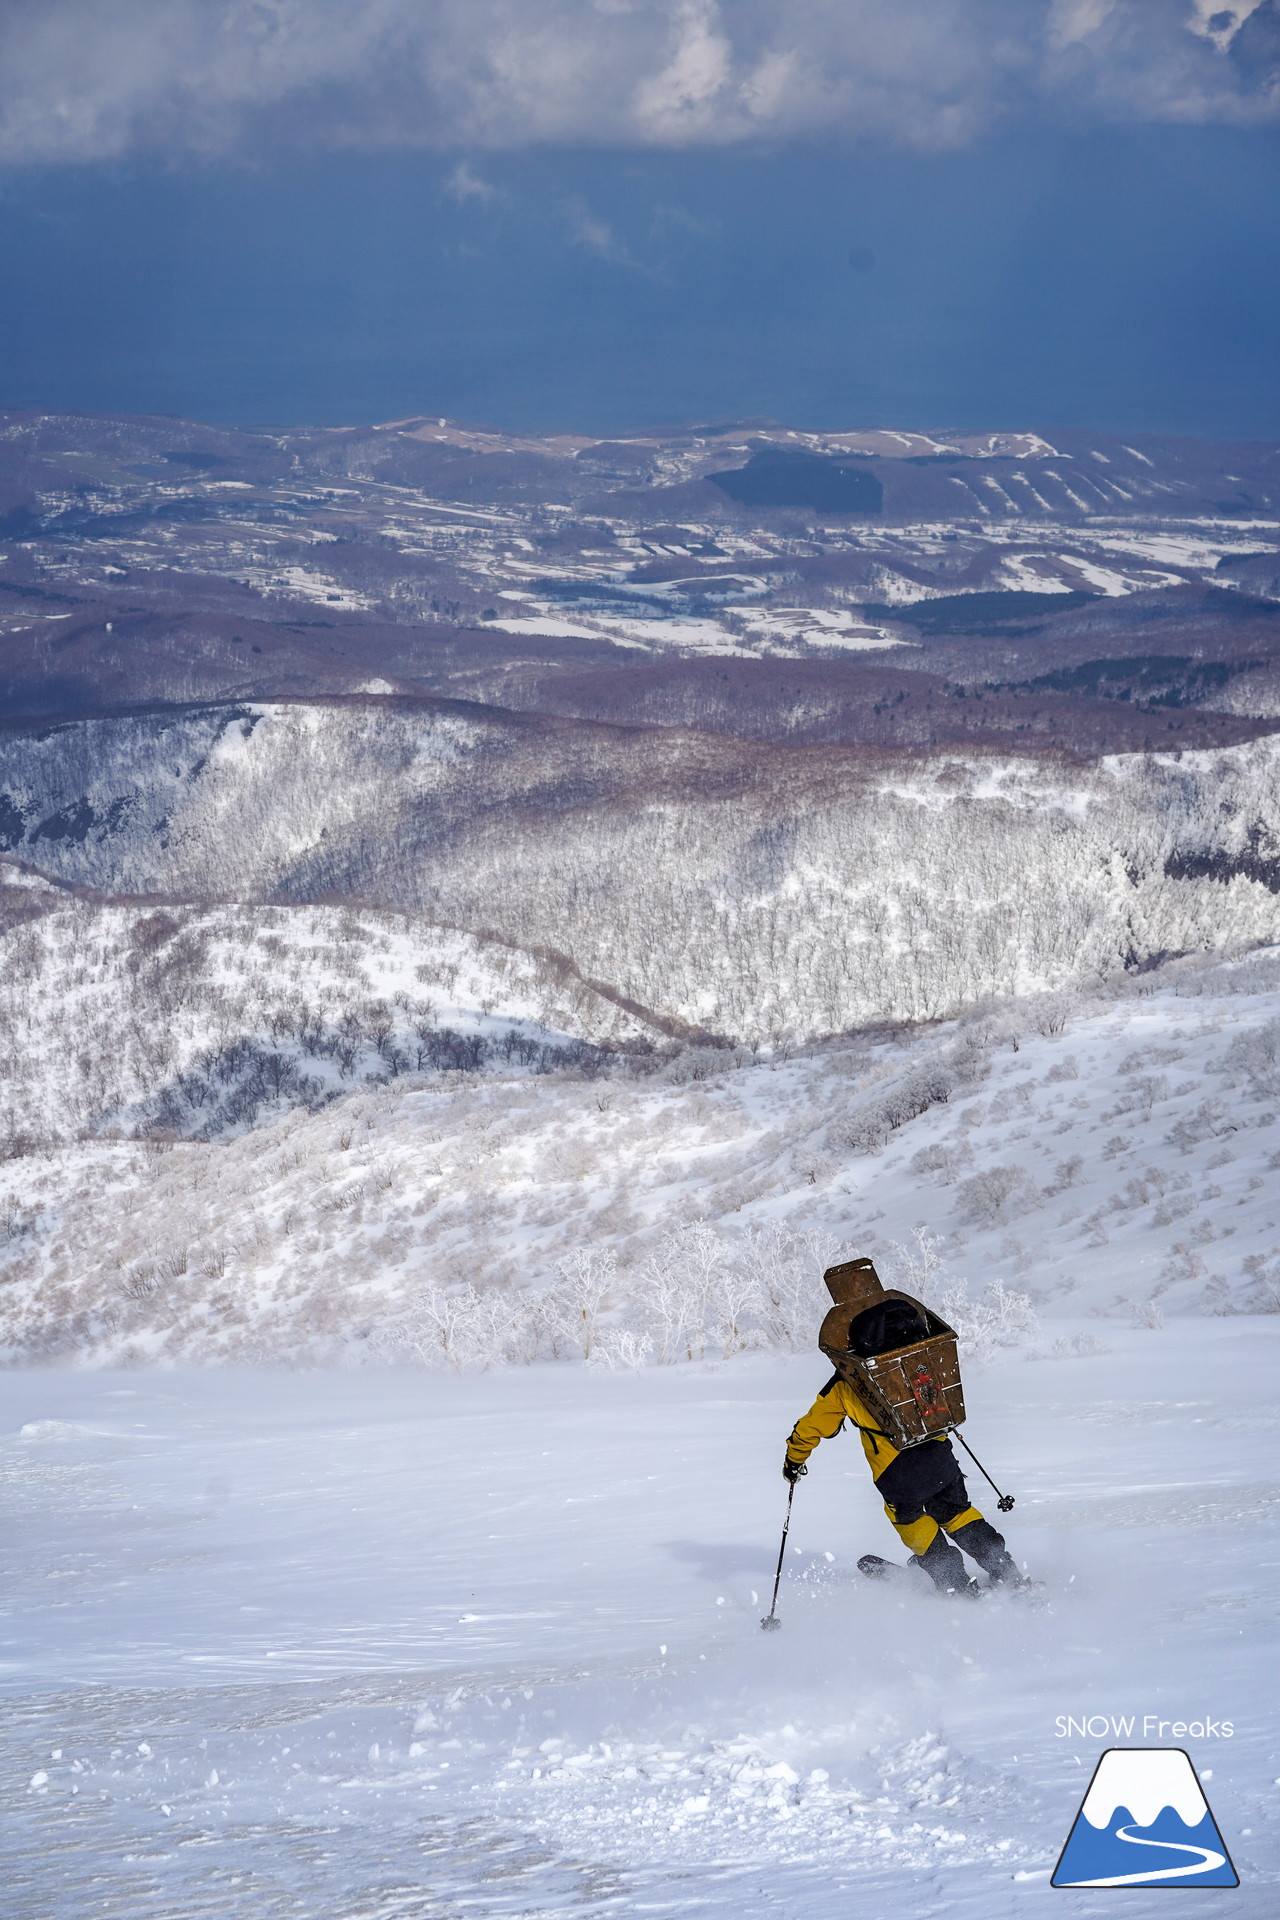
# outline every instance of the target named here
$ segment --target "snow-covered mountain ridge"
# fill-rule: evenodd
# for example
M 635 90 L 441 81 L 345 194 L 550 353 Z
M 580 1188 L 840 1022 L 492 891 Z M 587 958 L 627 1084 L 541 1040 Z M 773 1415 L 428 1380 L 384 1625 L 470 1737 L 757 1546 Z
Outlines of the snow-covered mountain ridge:
M 267 703 L 75 722 L 7 735 L 0 812 L 4 844 L 45 874 L 97 893 L 183 901 L 350 902 L 420 915 L 439 925 L 562 956 L 584 978 L 663 1021 L 741 1041 L 804 1039 L 881 1019 L 943 1018 L 989 994 L 1018 995 L 1146 963 L 1156 956 L 1270 941 L 1280 936 L 1280 747 L 1270 738 L 1197 753 L 1118 755 L 1090 763 L 1053 755 L 780 748 L 686 732 L 589 726 L 439 702 Z
M 821 1309 L 820 1266 L 840 1247 L 882 1255 L 908 1283 L 934 1291 L 965 1275 L 949 1306 L 976 1343 L 1026 1334 L 1025 1312 L 988 1287 L 998 1281 L 1048 1308 L 1158 1325 L 1162 1313 L 1277 1310 L 1275 1169 L 1280 1159 L 1280 956 L 1272 952 L 1214 966 L 1181 962 L 1089 997 L 1051 994 L 914 1034 L 882 1032 L 770 1057 L 702 1050 L 561 1062 L 540 1073 L 495 1054 L 481 1070 L 404 1071 L 314 1111 L 266 1096 L 256 1129 L 217 1142 L 87 1140 L 11 1158 L 0 1177 L 4 1275 L 0 1334 L 12 1359 L 150 1360 L 406 1358 L 459 1366 L 582 1353 L 611 1366 L 812 1341 Z
M 475 1069 L 493 1056 L 510 1072 L 551 1068 L 587 1058 L 598 1047 L 646 1047 L 666 1039 L 662 1031 L 591 988 L 563 964 L 403 916 L 324 908 L 96 905 L 0 862 L 0 926 L 7 929 L 0 987 L 0 1037 L 7 1063 L 0 1085 L 0 1138 L 10 1153 L 87 1136 L 170 1133 L 220 1139 L 254 1125 L 259 1115 L 296 1104 L 315 1109 L 367 1082 L 382 1083 L 425 1068 Z

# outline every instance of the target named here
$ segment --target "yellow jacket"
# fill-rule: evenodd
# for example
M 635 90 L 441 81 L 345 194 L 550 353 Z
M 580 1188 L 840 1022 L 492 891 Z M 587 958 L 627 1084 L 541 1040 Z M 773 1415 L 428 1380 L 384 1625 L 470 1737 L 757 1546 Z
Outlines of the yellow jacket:
M 786 1457 L 793 1464 L 803 1463 L 821 1440 L 836 1436 L 846 1419 L 861 1430 L 862 1446 L 874 1479 L 878 1482 L 901 1453 L 882 1431 L 874 1417 L 846 1380 L 835 1374 L 821 1391 L 809 1411 L 797 1421 L 787 1442 Z

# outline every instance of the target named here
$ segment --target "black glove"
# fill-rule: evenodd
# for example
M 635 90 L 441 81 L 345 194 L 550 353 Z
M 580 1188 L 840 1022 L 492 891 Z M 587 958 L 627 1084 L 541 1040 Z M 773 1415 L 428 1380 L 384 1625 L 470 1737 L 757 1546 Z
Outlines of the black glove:
M 807 1465 L 803 1462 L 794 1462 L 787 1456 L 784 1460 L 783 1476 L 789 1485 L 794 1485 L 799 1478 L 807 1474 Z

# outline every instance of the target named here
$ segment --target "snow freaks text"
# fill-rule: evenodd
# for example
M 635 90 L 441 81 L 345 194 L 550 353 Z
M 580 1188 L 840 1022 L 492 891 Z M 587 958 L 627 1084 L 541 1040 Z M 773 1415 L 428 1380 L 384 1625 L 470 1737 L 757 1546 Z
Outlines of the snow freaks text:
M 1066 1715 L 1056 1716 L 1055 1737 L 1131 1739 L 1138 1730 L 1143 1740 L 1157 1740 L 1169 1736 L 1176 1738 L 1233 1738 L 1235 1730 L 1231 1720 L 1204 1717 L 1191 1720 L 1172 1720 L 1153 1715 L 1133 1716 L 1109 1716 L 1098 1714 L 1079 1718 Z

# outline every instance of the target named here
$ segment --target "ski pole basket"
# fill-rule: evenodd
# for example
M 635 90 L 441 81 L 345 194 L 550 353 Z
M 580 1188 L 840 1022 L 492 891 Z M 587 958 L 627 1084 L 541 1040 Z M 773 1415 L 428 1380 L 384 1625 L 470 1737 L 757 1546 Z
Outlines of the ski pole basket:
M 824 1278 L 835 1302 L 820 1329 L 819 1346 L 854 1389 L 877 1425 L 897 1449 L 906 1449 L 951 1430 L 966 1419 L 955 1332 L 930 1307 L 900 1291 L 883 1287 L 869 1258 L 860 1258 L 827 1270 Z M 859 1352 L 851 1343 L 851 1327 L 860 1317 L 883 1330 L 881 1351 Z M 923 1329 L 923 1337 L 895 1338 L 894 1321 L 899 1328 Z M 912 1311 L 892 1311 L 893 1301 Z

